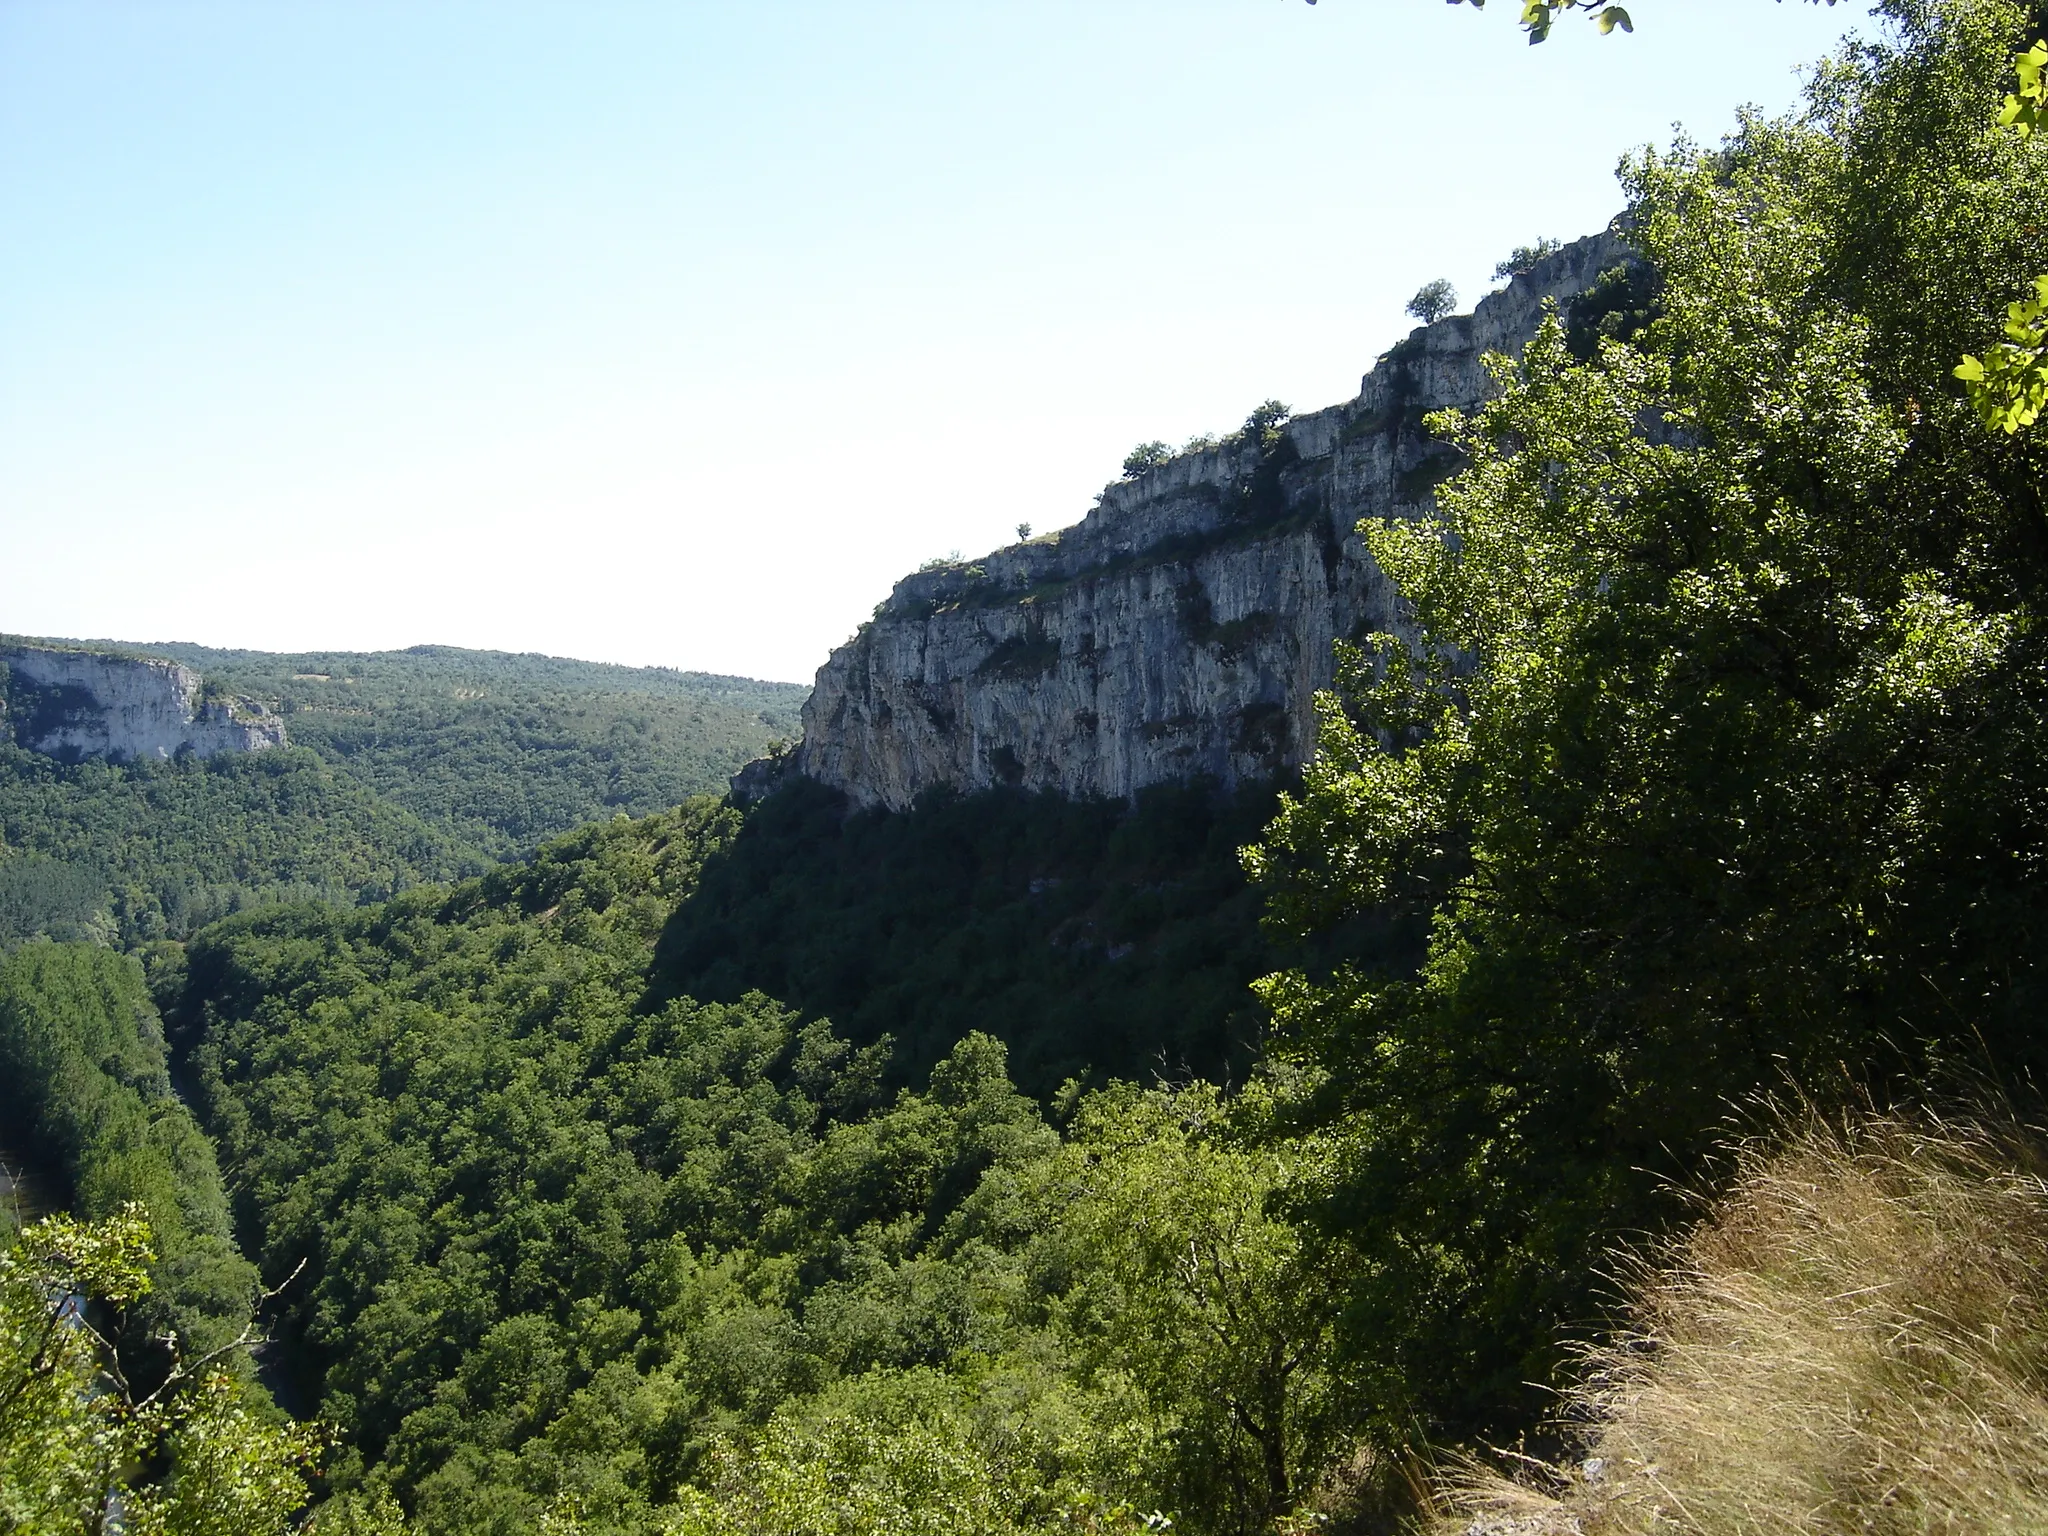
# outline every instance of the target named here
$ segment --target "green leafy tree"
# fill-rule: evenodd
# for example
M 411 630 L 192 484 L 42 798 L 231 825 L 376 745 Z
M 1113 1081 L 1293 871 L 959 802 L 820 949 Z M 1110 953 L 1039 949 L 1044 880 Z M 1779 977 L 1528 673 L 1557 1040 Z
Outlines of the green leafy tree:
M 1986 428 L 2014 433 L 2035 423 L 2048 407 L 2048 274 L 2035 279 L 2035 297 L 2010 304 L 2005 325 L 2006 341 L 1988 350 L 1982 358 L 1968 354 L 1954 372 L 1964 382 Z
M 1341 693 L 1322 700 L 1320 751 L 1250 866 L 1273 885 L 1277 918 L 1301 931 L 1327 931 L 1393 905 L 1428 917 L 1432 944 L 1419 974 L 1283 972 L 1262 989 L 1299 1061 L 1302 1112 L 1332 1138 L 1332 1163 L 1302 1198 L 1324 1240 L 1360 1266 L 1344 1319 L 1350 1357 L 1395 1426 L 1412 1409 L 1433 1433 L 1508 1433 L 1538 1411 L 1560 1324 L 1597 1322 L 1596 1257 L 1608 1243 L 1672 1220 L 1732 1101 L 1789 1073 L 1816 1091 L 1848 1072 L 1879 1091 L 1960 1056 L 2018 1074 L 2044 1065 L 2035 1019 L 2048 901 L 2035 861 L 2048 855 L 2048 695 L 2034 609 L 2045 582 L 2041 446 L 1983 431 L 1948 378 L 1963 341 L 2036 263 L 2048 192 L 2039 145 L 1996 130 L 1980 103 L 2025 17 L 1998 0 L 1896 0 L 1891 40 L 1857 45 L 1818 75 L 1805 111 L 1781 121 L 1749 120 L 1726 146 L 1645 156 L 1629 172 L 1634 236 L 1664 279 L 1661 319 L 1581 365 L 1553 320 L 1517 363 L 1496 362 L 1502 395 L 1472 419 L 1436 418 L 1472 466 L 1439 490 L 1436 522 L 1365 524 L 1369 546 L 1412 606 L 1413 629 L 1346 654 Z
M 819 1413 L 795 1404 L 777 1414 L 763 1433 L 744 1444 L 722 1445 L 712 1457 L 710 1487 L 683 1489 L 666 1527 L 672 1536 L 860 1536 L 885 1531 L 910 1536 L 1013 1536 L 1021 1531 L 1018 1490 L 1005 1487 L 1001 1470 L 977 1444 L 961 1414 L 928 1402 L 918 1411 L 882 1416 L 846 1411 Z
M 1562 249 L 1561 242 L 1544 236 L 1531 245 L 1515 247 L 1508 257 L 1496 265 L 1493 276 L 1496 281 L 1506 281 L 1529 270 L 1542 260 Z
M 1247 1136 L 1214 1086 L 1197 1084 L 1178 1091 L 1117 1086 L 1082 1101 L 1050 1186 L 1065 1208 L 1060 1237 L 1074 1255 L 1080 1282 L 1067 1302 L 1074 1327 L 1099 1368 L 1129 1373 L 1150 1405 L 1160 1464 L 1147 1480 L 1177 1508 L 1199 1513 L 1205 1530 L 1253 1532 L 1291 1511 L 1330 1456 L 1344 1397 L 1331 1373 L 1333 1318 L 1342 1293 L 1339 1269 L 1308 1250 L 1298 1229 L 1271 1209 L 1275 1195 L 1312 1160 L 1306 1147 Z
M 1411 298 L 1405 306 L 1405 313 L 1425 324 L 1431 324 L 1454 313 L 1458 302 L 1456 290 L 1447 279 L 1439 278 L 1424 284 Z
M 1122 472 L 1124 478 L 1133 479 L 1170 461 L 1175 452 L 1165 442 L 1155 440 L 1139 444 L 1123 459 Z
M 90 944 L 34 943 L 0 959 L 0 1105 L 14 1149 L 56 1172 L 72 1210 L 90 1219 L 138 1208 L 148 1218 L 153 1258 L 149 1291 L 126 1309 L 117 1341 L 121 1366 L 139 1385 L 151 1385 L 170 1368 L 167 1340 L 188 1354 L 205 1354 L 228 1344 L 246 1330 L 258 1290 L 256 1272 L 236 1249 L 213 1148 L 172 1090 L 161 1026 L 137 961 Z
M 1967 354 L 1956 370 L 1987 428 L 2014 433 L 2035 423 L 2048 407 L 2048 274 L 2034 279 L 2034 298 L 2015 301 L 2008 309 L 2005 327 L 2006 340 L 1981 357 Z M 1997 122 L 2023 140 L 2031 137 L 2048 111 L 2048 41 L 2041 41 L 2017 58 L 2018 89 L 2008 97 Z
M 307 1474 L 320 1448 L 315 1432 L 299 1427 L 282 1427 L 251 1410 L 235 1382 L 225 1374 L 209 1373 L 171 1403 L 167 1411 L 141 1415 L 141 1421 L 157 1440 L 155 1452 L 171 1469 L 163 1481 L 133 1491 L 127 1504 L 129 1527 L 144 1536 L 272 1536 L 294 1530 L 307 1497 Z
M 9 1532 L 95 1532 L 101 1524 L 107 1491 L 136 1450 L 136 1430 L 112 1397 L 100 1395 L 96 1340 L 83 1322 L 78 1299 L 90 1295 L 115 1306 L 127 1303 L 147 1292 L 147 1223 L 132 1211 L 92 1227 L 65 1217 L 50 1218 L 26 1228 L 0 1260 L 0 1529 Z
M 97 1536 L 115 1517 L 144 1536 L 284 1536 L 307 1499 L 305 1474 L 318 1448 L 309 1431 L 279 1426 L 252 1410 L 238 1385 L 203 1359 L 178 1366 L 159 1389 L 138 1399 L 114 1363 L 112 1344 L 91 1319 L 101 1309 L 119 1310 L 148 1296 L 153 1258 L 146 1215 L 133 1206 L 94 1223 L 55 1216 L 24 1228 L 11 1250 L 0 1257 L 0 1531 L 38 1536 Z M 139 1468 L 163 1468 L 161 1476 L 137 1483 Z

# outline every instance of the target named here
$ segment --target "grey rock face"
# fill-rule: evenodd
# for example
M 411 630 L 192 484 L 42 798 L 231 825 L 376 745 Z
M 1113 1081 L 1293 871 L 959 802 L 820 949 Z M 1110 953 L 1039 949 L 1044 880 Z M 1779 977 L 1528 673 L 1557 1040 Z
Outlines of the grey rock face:
M 1239 444 L 1186 454 L 1108 490 L 1080 525 L 958 565 L 912 574 L 817 674 L 794 767 L 862 804 L 901 809 L 933 786 L 970 790 L 1006 784 L 1079 796 L 1127 797 L 1149 785 L 1210 776 L 1226 787 L 1298 764 L 1314 744 L 1313 694 L 1333 681 L 1333 641 L 1401 626 L 1396 596 L 1355 531 L 1362 518 L 1423 516 L 1456 459 L 1420 430 L 1428 410 L 1480 402 L 1494 390 L 1481 355 L 1516 351 L 1537 329 L 1547 297 L 1567 306 L 1630 255 L 1606 233 L 1568 245 L 1478 304 L 1476 312 L 1419 328 L 1377 364 L 1353 401 L 1289 421 L 1277 445 Z
M 112 759 L 169 758 L 188 751 L 199 756 L 261 750 L 286 744 L 283 720 L 247 699 L 206 696 L 199 675 L 173 661 L 31 646 L 0 647 L 5 689 L 0 701 L 11 735 L 25 749 L 71 762 L 91 756 Z

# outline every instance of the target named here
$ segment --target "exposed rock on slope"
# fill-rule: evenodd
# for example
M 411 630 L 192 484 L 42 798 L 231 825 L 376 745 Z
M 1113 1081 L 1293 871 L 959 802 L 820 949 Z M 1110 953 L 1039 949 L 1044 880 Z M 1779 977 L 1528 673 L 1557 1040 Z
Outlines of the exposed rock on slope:
M 929 787 L 974 789 L 1005 785 L 1123 798 L 1149 785 L 1211 776 L 1226 787 L 1296 765 L 1313 743 L 1313 694 L 1333 680 L 1333 641 L 1398 625 L 1395 596 L 1354 530 L 1363 517 L 1422 515 L 1456 458 L 1420 430 L 1426 411 L 1481 401 L 1492 389 L 1480 358 L 1487 351 L 1515 352 L 1535 331 L 1548 296 L 1568 305 L 1575 327 L 1641 295 L 1609 274 L 1631 259 L 1619 240 L 1603 233 L 1568 245 L 1478 304 L 1476 312 L 1419 328 L 1378 363 L 1353 401 L 1291 420 L 1274 442 L 1241 442 L 1185 455 L 1107 489 L 1098 507 L 1074 528 L 901 580 L 872 621 L 825 663 L 804 711 L 804 738 L 790 767 L 865 804 L 903 808 Z M 758 766 L 735 783 L 742 795 L 765 788 L 778 773 Z
M 169 758 L 188 751 L 199 756 L 260 750 L 285 744 L 283 721 L 250 700 L 211 695 L 196 672 L 170 660 L 36 646 L 0 646 L 0 703 L 10 735 L 26 749 L 68 761 L 97 756 L 113 759 Z

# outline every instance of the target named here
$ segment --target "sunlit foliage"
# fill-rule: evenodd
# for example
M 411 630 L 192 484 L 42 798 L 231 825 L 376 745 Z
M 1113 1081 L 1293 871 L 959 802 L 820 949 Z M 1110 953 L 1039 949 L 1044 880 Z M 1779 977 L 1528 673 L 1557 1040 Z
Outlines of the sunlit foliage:
M 2048 821 L 2048 664 L 2037 606 L 2048 570 L 2040 444 L 1987 431 L 1949 376 L 1954 359 L 2037 266 L 2048 201 L 2045 151 L 1998 128 L 1985 106 L 2027 18 L 1998 0 L 1902 0 L 1885 8 L 1896 30 L 1818 72 L 1805 110 L 1781 121 L 1751 119 L 1718 150 L 1682 143 L 1630 165 L 1632 236 L 1662 275 L 1661 318 L 1580 364 L 1554 321 L 1518 361 L 1498 363 L 1501 397 L 1471 418 L 1437 419 L 1472 467 L 1440 489 L 1437 521 L 1368 525 L 1369 546 L 1410 602 L 1417 631 L 1349 654 L 1343 693 L 1324 701 L 1321 753 L 1254 860 L 1288 922 L 1308 930 L 1393 902 L 1430 914 L 1434 937 L 1420 974 L 1292 972 L 1264 988 L 1298 1055 L 1303 1112 L 1339 1144 L 1328 1175 L 1304 1187 L 1304 1211 L 1362 1267 L 1345 1318 L 1356 1368 L 1396 1366 L 1388 1412 L 1456 1433 L 1509 1430 L 1539 1408 L 1560 1325 L 1597 1322 L 1599 1253 L 1623 1235 L 1668 1223 L 1735 1099 L 1787 1076 L 1817 1091 L 1847 1075 L 1880 1088 L 1960 1064 L 2016 1075 L 2039 1067 Z

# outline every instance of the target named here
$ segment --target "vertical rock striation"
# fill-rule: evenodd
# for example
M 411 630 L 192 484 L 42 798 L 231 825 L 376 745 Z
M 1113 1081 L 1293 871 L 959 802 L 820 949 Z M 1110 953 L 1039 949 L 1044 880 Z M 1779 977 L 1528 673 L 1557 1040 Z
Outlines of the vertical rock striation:
M 286 744 L 283 721 L 250 700 L 210 695 L 198 674 L 171 660 L 27 645 L 0 646 L 0 710 L 10 734 L 22 748 L 70 762 L 93 756 L 111 759 L 169 758 L 187 752 L 203 757 L 225 752 L 250 752 Z
M 1188 454 L 1111 487 L 1082 522 L 1059 533 L 904 578 L 868 624 L 822 666 L 803 713 L 804 739 L 785 767 L 845 791 L 856 804 L 903 809 L 926 789 L 1019 786 L 1081 796 L 1127 797 L 1149 785 L 1208 777 L 1227 787 L 1297 765 L 1313 744 L 1313 694 L 1333 681 L 1333 641 L 1398 625 L 1396 597 L 1354 530 L 1362 518 L 1423 515 L 1457 458 L 1420 428 L 1428 410 L 1480 402 L 1493 390 L 1482 354 L 1520 350 L 1554 297 L 1580 327 L 1636 289 L 1629 252 L 1611 233 L 1569 244 L 1479 303 L 1475 312 L 1419 328 L 1378 362 L 1353 401 L 1291 420 L 1273 442 L 1241 441 Z M 742 797 L 768 786 L 778 773 L 761 764 L 734 783 Z

